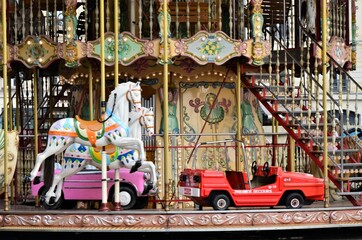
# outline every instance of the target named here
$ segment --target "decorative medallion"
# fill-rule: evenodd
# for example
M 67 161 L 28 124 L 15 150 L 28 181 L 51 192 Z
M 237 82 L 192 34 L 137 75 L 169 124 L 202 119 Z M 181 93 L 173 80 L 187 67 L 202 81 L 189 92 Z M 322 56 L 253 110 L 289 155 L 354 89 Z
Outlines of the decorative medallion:
M 149 55 L 152 51 L 152 42 L 147 41 L 138 39 L 130 33 L 126 32 L 122 32 L 118 37 L 119 41 L 118 53 L 119 57 L 119 63 L 123 65 L 129 65 L 138 59 Z M 115 57 L 115 41 L 113 33 L 105 33 L 105 59 L 106 65 L 113 65 Z M 100 39 L 92 42 L 87 46 L 92 48 L 88 50 L 88 57 L 92 57 L 95 58 L 100 59 L 101 55 L 101 48 Z
M 36 66 L 43 68 L 48 66 L 50 63 L 58 58 L 56 44 L 50 40 L 45 36 L 35 37 L 37 36 L 28 36 L 21 44 L 17 46 L 17 50 L 14 53 L 14 60 L 18 60 L 25 64 L 29 68 Z
M 175 50 L 178 55 L 190 57 L 198 63 L 203 65 L 209 63 L 214 63 L 218 65 L 221 65 L 231 58 L 236 57 L 241 55 L 239 52 L 235 51 L 236 46 L 239 46 L 241 42 L 240 40 L 234 40 L 230 38 L 224 33 L 220 31 L 213 33 L 209 33 L 202 30 L 192 37 L 188 39 L 182 40 L 177 41 L 175 45 Z
M 351 62 L 351 47 L 346 45 L 344 39 L 340 37 L 334 36 L 333 36 L 327 45 L 327 53 L 337 62 L 331 61 L 330 65 L 331 64 L 336 66 L 337 64 L 343 67 L 347 62 Z M 321 48 L 317 46 L 316 49 L 316 57 L 319 61 L 317 62 L 322 65 L 322 50 Z M 327 61 L 329 61 L 329 57 L 327 57 Z

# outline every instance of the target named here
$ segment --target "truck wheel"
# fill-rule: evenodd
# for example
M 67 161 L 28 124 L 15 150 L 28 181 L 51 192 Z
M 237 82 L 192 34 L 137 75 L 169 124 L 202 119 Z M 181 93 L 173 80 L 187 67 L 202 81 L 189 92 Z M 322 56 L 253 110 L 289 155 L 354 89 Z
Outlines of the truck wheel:
M 120 192 L 119 192 L 121 208 L 124 210 L 128 210 L 132 208 L 133 208 L 136 203 L 136 201 L 137 197 L 135 193 L 130 187 L 126 186 L 120 186 Z M 114 202 L 114 195 L 112 199 Z
M 290 209 L 295 209 L 300 208 L 302 207 L 304 203 L 304 199 L 302 195 L 298 193 L 292 193 L 288 195 L 286 199 L 286 207 Z
M 227 210 L 230 204 L 230 200 L 229 197 L 224 194 L 218 194 L 214 196 L 212 200 L 212 206 L 214 210 Z

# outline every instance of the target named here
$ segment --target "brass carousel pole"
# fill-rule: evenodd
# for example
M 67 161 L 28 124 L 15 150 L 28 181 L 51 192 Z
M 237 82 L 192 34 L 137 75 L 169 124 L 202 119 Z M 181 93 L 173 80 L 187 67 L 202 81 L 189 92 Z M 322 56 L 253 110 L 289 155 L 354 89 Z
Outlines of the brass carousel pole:
M 241 72 L 240 68 L 240 64 L 238 61 L 237 66 L 237 78 L 236 89 L 237 115 L 237 137 L 236 135 L 237 141 L 237 148 L 236 155 L 237 153 L 236 164 L 236 171 L 240 171 L 240 162 L 241 152 L 242 154 L 246 154 L 244 152 L 242 153 L 241 148 L 241 133 L 242 129 L 241 114 L 241 110 L 240 106 L 241 100 L 241 76 L 240 78 Z M 243 166 L 246 167 L 248 166 Z
M 39 146 L 38 137 L 38 93 L 37 89 L 38 79 L 38 72 L 36 66 L 33 71 L 33 83 L 34 87 L 33 91 L 34 97 L 33 109 L 34 119 L 34 143 L 35 149 L 34 154 L 35 159 L 37 158 Z
M 7 35 L 6 22 L 7 24 L 6 17 L 6 0 L 2 0 L 2 27 L 3 35 L 2 33 L 3 38 L 2 43 L 3 41 L 3 85 L 4 111 L 3 120 L 4 134 L 4 138 L 7 139 L 8 131 L 8 122 L 7 101 L 7 77 L 8 79 L 7 72 L 7 66 L 6 68 L 7 62 Z M 9 209 L 8 194 L 8 189 L 7 185 L 8 179 L 7 171 L 8 165 L 8 148 L 7 143 L 5 140 L 4 149 L 4 211 L 8 211 Z
M 118 0 L 114 0 L 114 38 L 115 44 L 114 49 L 115 47 L 114 54 L 115 54 L 114 59 L 114 84 L 115 88 L 117 87 L 118 83 L 118 74 L 119 70 L 118 59 L 118 54 L 119 42 L 118 38 L 119 32 L 118 27 L 119 23 L 118 18 Z M 115 168 L 115 193 L 119 193 L 120 191 L 120 181 L 119 183 L 120 176 L 120 172 L 118 167 L 116 170 Z M 121 210 L 120 198 L 119 194 L 115 194 L 114 203 L 114 210 Z
M 325 195 L 324 206 L 329 208 L 329 189 L 328 168 L 328 149 L 327 132 L 328 128 L 327 123 L 328 125 L 327 118 L 327 80 L 326 76 L 327 64 L 327 58 L 326 54 L 327 50 L 327 0 L 323 0 L 322 3 L 322 58 L 323 90 L 323 144 L 324 148 L 323 155 L 323 168 L 325 188 Z
M 100 48 L 101 56 L 101 105 L 101 109 L 102 117 L 105 110 L 105 77 L 105 57 L 104 50 L 105 52 L 104 39 L 104 1 L 101 0 L 100 3 L 100 40 L 101 50 Z M 109 211 L 107 199 L 107 167 L 106 154 L 105 147 L 103 147 L 101 157 L 102 155 L 102 201 L 100 209 L 100 211 Z
M 92 120 L 94 119 L 93 108 L 94 110 L 93 98 L 93 76 L 92 69 L 93 71 L 92 64 L 89 62 L 88 61 L 89 67 L 89 79 L 88 77 L 89 85 L 89 93 L 88 91 L 89 99 L 89 107 L 90 119 L 88 120 Z
M 169 201 L 168 190 L 168 183 L 167 179 L 169 175 L 170 162 L 168 157 L 169 147 L 168 143 L 169 135 L 169 128 L 168 121 L 169 123 L 168 114 L 169 111 L 168 106 L 168 50 L 168 21 L 167 17 L 168 9 L 168 5 L 167 7 L 168 2 L 167 0 L 163 0 L 163 24 L 164 30 L 163 28 L 164 37 L 163 35 L 164 41 L 164 59 L 163 78 L 164 76 L 163 83 L 163 91 L 164 99 L 163 103 L 164 125 L 164 187 L 165 193 L 164 197 L 165 203 L 165 210 L 169 209 L 168 205 Z

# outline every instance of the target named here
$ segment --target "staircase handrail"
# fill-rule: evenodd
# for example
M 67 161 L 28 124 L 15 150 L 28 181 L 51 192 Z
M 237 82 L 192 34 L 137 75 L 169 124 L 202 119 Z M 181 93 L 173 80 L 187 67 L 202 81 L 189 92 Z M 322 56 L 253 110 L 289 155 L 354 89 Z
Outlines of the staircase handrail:
M 270 31 L 266 29 L 263 30 L 268 33 L 273 39 L 275 41 L 279 44 L 280 47 L 282 47 L 286 54 L 291 58 L 292 58 L 295 63 L 308 74 L 308 75 L 319 88 L 323 89 L 323 87 L 314 77 L 310 72 L 306 70 L 304 66 L 299 63 L 298 59 L 296 59 L 290 52 L 289 54 L 288 48 L 285 47 L 278 39 L 274 38 Z M 341 107 L 331 94 L 327 92 L 327 95 L 334 104 L 338 107 L 338 111 L 339 111 L 342 117 L 343 111 Z M 307 88 L 306 89 L 307 91 Z
M 340 65 L 327 51 L 326 54 L 330 61 L 332 61 L 337 68 L 345 74 L 348 78 L 349 83 L 348 84 L 354 83 L 357 89 L 358 88 L 362 93 L 362 88 L 360 84 Z M 299 19 L 297 19 L 297 23 L 306 36 L 309 37 L 314 44 L 321 49 L 323 49 L 323 48 L 319 42 L 314 38 L 312 34 L 305 29 L 303 25 Z M 342 126 L 342 133 L 344 133 L 346 137 L 350 136 L 351 132 L 350 134 L 348 130 L 344 129 L 343 124 L 339 124 L 339 126 Z M 359 142 L 352 138 L 352 141 L 361 149 L 362 149 L 362 145 Z M 343 111 L 342 109 L 342 113 L 343 115 Z
M 327 51 L 326 53 L 329 58 L 331 62 L 332 61 L 337 68 L 343 72 L 347 76 L 349 81 L 351 80 L 362 92 L 362 88 L 360 84 L 344 69 Z M 323 48 L 315 38 L 308 32 L 307 31 L 303 26 L 299 19 L 297 19 L 298 24 L 300 28 L 301 28 L 305 35 L 306 34 L 313 42 L 313 43 L 321 49 L 323 49 Z

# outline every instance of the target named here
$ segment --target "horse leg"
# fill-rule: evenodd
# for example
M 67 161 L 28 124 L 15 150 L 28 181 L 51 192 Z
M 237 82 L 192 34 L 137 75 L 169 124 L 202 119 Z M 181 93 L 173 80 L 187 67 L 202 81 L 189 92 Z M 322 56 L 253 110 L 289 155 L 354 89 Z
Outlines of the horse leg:
M 57 202 L 61 196 L 62 191 L 62 187 L 64 179 L 77 173 L 83 169 L 89 161 L 82 160 L 79 166 L 77 165 L 72 168 L 71 166 L 67 166 L 67 167 L 62 169 L 60 173 L 55 175 L 54 178 L 53 183 L 51 187 L 48 191 L 45 196 L 45 199 L 46 203 L 49 203 L 51 199 L 55 197 L 55 201 L 53 202 Z M 54 193 L 55 188 L 56 188 L 56 192 Z
M 139 159 L 143 161 L 147 160 L 146 159 L 145 155 L 144 146 L 143 142 L 139 139 L 135 138 L 117 138 L 116 140 L 111 142 L 114 145 L 122 148 L 129 149 L 138 150 L 139 152 Z
M 71 138 L 69 138 L 65 141 L 67 141 L 65 145 L 59 144 L 58 145 L 54 144 L 49 144 L 50 138 L 48 141 L 47 147 L 44 151 L 44 152 L 38 154 L 37 157 L 36 162 L 33 169 L 30 174 L 29 180 L 32 181 L 33 181 L 37 174 L 43 161 L 48 158 L 48 157 L 57 153 L 63 152 L 65 149 L 73 143 L 73 141 L 68 141 L 70 140 L 74 140 Z
M 150 174 L 150 179 L 147 183 L 147 186 L 144 191 L 143 194 L 147 194 L 152 188 L 155 193 L 157 191 L 156 187 L 157 181 L 157 175 L 155 166 L 152 162 L 148 161 L 143 161 L 141 166 L 139 167 L 138 171 L 148 173 Z

